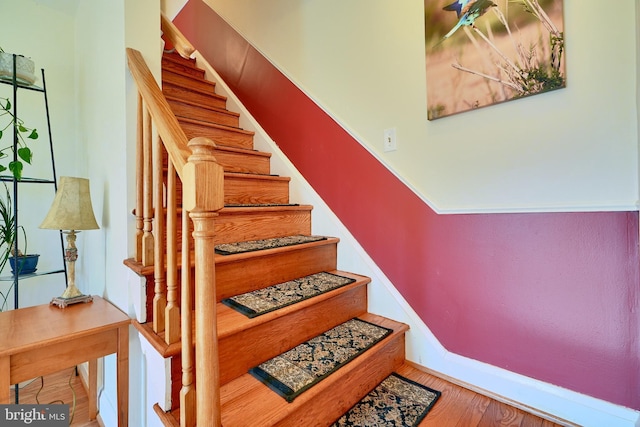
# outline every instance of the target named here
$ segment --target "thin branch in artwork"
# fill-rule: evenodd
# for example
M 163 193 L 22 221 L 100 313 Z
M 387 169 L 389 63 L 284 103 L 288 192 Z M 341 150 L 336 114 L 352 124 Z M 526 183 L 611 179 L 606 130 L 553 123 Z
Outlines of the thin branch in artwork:
M 518 86 L 511 82 L 503 80 L 499 78 L 486 74 L 464 67 L 458 63 L 459 64 L 451 64 L 452 67 L 461 71 L 476 75 L 501 84 L 517 91 L 521 90 Z
M 561 63 L 561 59 L 564 48 L 564 37 L 562 31 L 561 33 L 539 4 L 538 0 L 521 0 L 526 10 L 534 15 L 543 25 L 548 31 L 550 35 L 551 55 L 551 66 L 556 72 L 559 71 Z
M 525 5 L 532 14 L 546 27 L 548 31 L 556 36 L 556 37 L 560 37 L 561 33 L 554 24 L 546 13 L 539 4 L 538 0 L 522 0 Z
M 484 63 L 487 68 L 493 67 L 495 65 L 491 58 L 487 54 L 486 56 L 486 51 L 477 39 L 473 34 L 469 26 L 464 26 L 463 30 L 475 49 L 478 54 L 478 56 Z
M 512 61 L 505 55 L 487 38 L 485 34 L 474 26 L 473 29 L 481 38 L 483 38 L 488 45 L 510 66 L 517 72 L 520 72 L 520 70 L 514 62 Z
M 499 21 L 504 27 L 507 32 L 509 39 L 512 43 L 515 51 L 521 57 L 519 46 L 520 48 L 521 44 L 516 42 L 511 30 L 510 26 L 506 17 L 499 8 L 492 8 L 493 13 L 495 14 Z M 508 8 L 508 1 L 507 3 L 506 2 Z

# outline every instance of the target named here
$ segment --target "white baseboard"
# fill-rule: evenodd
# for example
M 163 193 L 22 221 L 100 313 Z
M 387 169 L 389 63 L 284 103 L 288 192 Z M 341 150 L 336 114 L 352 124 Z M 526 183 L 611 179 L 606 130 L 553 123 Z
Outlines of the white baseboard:
M 144 408 L 148 408 L 150 413 L 154 413 L 153 406 L 156 402 L 160 406 L 163 411 L 169 411 L 171 407 L 171 358 L 165 359 L 146 339 L 140 332 L 138 335 L 144 360 L 144 368 L 146 372 L 146 394 L 147 404 Z
M 130 269 L 127 269 L 127 286 L 129 290 L 129 299 L 133 307 L 137 321 L 142 324 L 146 322 L 146 279 L 144 276 L 140 276 Z

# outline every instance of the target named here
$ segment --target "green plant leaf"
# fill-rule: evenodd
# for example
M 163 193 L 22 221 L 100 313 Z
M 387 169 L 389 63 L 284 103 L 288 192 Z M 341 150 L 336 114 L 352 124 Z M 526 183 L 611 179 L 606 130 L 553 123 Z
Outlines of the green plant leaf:
M 0 130 L 0 140 L 2 138 L 3 132 L 4 131 Z
M 20 180 L 22 177 L 23 164 L 19 161 L 13 161 L 9 163 L 9 169 L 17 180 Z
M 8 111 L 9 110 L 11 109 L 11 103 L 9 99 L 7 97 L 7 101 L 6 104 L 3 108 Z
M 0 172 L 2 172 L 8 169 L 6 168 L 8 167 L 3 166 L 5 165 L 0 165 Z
M 33 129 L 28 137 L 30 139 L 34 139 L 32 140 L 38 139 L 38 135 L 39 136 L 36 129 Z
M 30 164 L 32 159 L 32 154 L 31 150 L 27 147 L 23 147 L 18 149 L 17 153 L 20 158 L 26 162 Z
M 18 125 L 18 130 L 23 133 L 27 132 L 30 130 L 28 129 L 21 124 Z

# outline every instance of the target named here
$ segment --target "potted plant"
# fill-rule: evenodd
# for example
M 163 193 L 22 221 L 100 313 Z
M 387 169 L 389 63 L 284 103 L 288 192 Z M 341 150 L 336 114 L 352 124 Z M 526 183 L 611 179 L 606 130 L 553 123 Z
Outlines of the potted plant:
M 10 193 L 5 183 L 5 198 L 0 198 L 0 271 L 2 271 L 6 265 L 7 261 L 9 261 L 13 274 L 19 275 L 32 273 L 36 271 L 39 254 L 29 254 L 25 255 L 17 246 L 19 234 L 21 234 L 24 240 L 24 252 L 27 252 L 27 236 L 24 227 L 20 226 L 16 227 L 16 219 L 12 207 L 12 201 Z M 0 312 L 5 308 L 8 296 L 12 287 L 9 287 L 4 293 L 0 291 Z
M 6 159 L 10 160 L 8 165 L 0 163 L 0 174 L 8 169 L 18 181 L 22 178 L 23 162 L 30 164 L 32 159 L 32 152 L 28 145 L 28 141 L 38 139 L 38 134 L 36 129 L 26 126 L 23 120 L 15 115 L 13 106 L 10 99 L 0 96 L 0 143 L 5 133 L 12 136 L 5 139 L 7 142 L 0 144 L 0 162 Z M 0 46 L 0 79 L 7 79 L 7 73 L 6 69 L 10 64 L 10 73 L 9 77 L 13 77 L 13 54 L 7 54 Z M 25 73 L 16 70 L 16 80 L 20 75 L 19 82 L 24 83 Z M 27 59 L 21 56 L 16 56 L 16 62 L 17 68 Z M 13 154 L 14 142 L 16 145 L 16 153 L 15 160 Z M 33 75 L 33 61 L 27 60 L 31 62 L 30 68 Z M 15 134 L 18 138 L 12 138 L 14 129 L 16 130 Z

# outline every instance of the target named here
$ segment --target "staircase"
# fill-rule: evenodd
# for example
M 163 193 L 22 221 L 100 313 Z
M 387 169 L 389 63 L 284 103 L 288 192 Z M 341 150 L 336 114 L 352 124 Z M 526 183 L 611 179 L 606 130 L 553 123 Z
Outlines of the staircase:
M 405 364 L 405 333 L 408 327 L 404 324 L 367 312 L 367 285 L 371 279 L 357 274 L 338 270 L 337 257 L 339 239 L 329 237 L 321 241 L 230 255 L 215 255 L 216 294 L 221 420 L 224 426 L 329 426 L 391 373 L 400 369 L 410 378 L 415 369 Z M 215 159 L 224 169 L 224 206 L 215 220 L 215 244 L 230 243 L 298 235 L 311 235 L 312 206 L 296 204 L 289 200 L 289 178 L 272 175 L 270 171 L 270 154 L 253 150 L 253 133 L 239 128 L 239 114 L 226 110 L 226 98 L 215 93 L 215 84 L 206 80 L 204 71 L 196 67 L 194 61 L 185 59 L 175 53 L 165 53 L 162 60 L 162 91 L 187 138 L 206 137 L 216 142 Z M 387 337 L 289 403 L 247 373 L 249 369 L 354 317 L 394 330 Z M 354 278 L 353 283 L 318 296 L 251 319 L 222 304 L 222 299 L 324 271 Z M 172 371 L 171 406 L 166 412 L 156 405 L 156 411 L 166 426 L 180 425 L 181 353 L 180 343 L 168 343 L 163 334 L 154 332 L 152 317 L 153 286 L 148 286 L 148 323 L 137 325 L 138 329 L 162 356 L 171 360 Z M 126 264 L 153 284 L 154 271 L 131 259 Z

